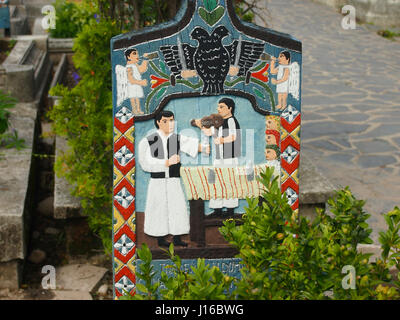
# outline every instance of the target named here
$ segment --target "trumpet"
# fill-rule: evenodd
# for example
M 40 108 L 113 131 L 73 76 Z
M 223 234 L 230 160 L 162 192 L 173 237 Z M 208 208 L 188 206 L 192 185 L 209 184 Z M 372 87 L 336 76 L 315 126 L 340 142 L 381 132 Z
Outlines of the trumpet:
M 276 58 L 266 53 L 262 53 L 260 57 L 260 60 L 265 61 L 270 61 L 276 59 Z
M 139 61 L 148 60 L 153 60 L 159 58 L 159 56 L 158 52 L 152 52 L 150 53 L 145 53 L 139 60 Z

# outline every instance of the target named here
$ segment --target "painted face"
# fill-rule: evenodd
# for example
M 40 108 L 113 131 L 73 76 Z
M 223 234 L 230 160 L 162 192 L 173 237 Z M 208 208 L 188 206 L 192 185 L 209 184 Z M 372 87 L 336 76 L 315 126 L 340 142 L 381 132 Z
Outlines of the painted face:
M 266 125 L 267 129 L 272 130 L 278 130 L 278 128 L 276 122 L 270 119 L 267 119 L 266 121 Z
M 132 51 L 130 55 L 128 56 L 129 60 L 135 63 L 137 63 L 139 60 L 139 56 L 137 51 Z
M 231 116 L 231 109 L 224 103 L 219 103 L 217 109 L 219 114 L 224 118 Z
M 277 156 L 275 150 L 271 149 L 265 149 L 265 156 L 267 160 L 273 160 L 277 159 Z
M 166 135 L 168 135 L 174 131 L 174 129 L 175 121 L 173 116 L 171 117 L 165 117 L 163 116 L 160 121 L 157 121 L 158 126 L 159 124 L 159 129 Z
M 266 137 L 266 143 L 272 145 L 277 145 L 277 142 L 275 136 L 271 134 L 267 134 Z
M 289 64 L 288 58 L 287 60 L 285 56 L 285 55 L 281 53 L 278 58 L 279 65 L 280 64 L 286 65 Z

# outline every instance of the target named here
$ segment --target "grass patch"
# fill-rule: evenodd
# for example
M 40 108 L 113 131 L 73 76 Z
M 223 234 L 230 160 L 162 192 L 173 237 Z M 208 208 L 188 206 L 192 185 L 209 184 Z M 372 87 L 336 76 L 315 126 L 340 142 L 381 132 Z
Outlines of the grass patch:
M 393 40 L 396 37 L 400 37 L 400 32 L 396 32 L 386 29 L 384 30 L 380 30 L 376 33 L 379 33 L 377 34 L 385 38 Z

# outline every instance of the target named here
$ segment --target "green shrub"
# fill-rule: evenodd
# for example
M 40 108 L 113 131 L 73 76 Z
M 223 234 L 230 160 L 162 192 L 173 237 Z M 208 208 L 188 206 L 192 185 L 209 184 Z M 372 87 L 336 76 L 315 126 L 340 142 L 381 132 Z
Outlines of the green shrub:
M 18 41 L 14 39 L 10 39 L 8 45 L 7 51 L 5 53 L 6 56 L 9 56 L 12 50 L 17 42 Z
M 3 134 L 8 130 L 9 126 L 9 118 L 10 114 L 9 109 L 13 108 L 15 106 L 16 100 L 9 95 L 4 93 L 0 90 L 0 134 Z
M 94 18 L 95 13 L 92 8 L 88 5 L 81 4 L 77 5 L 76 3 L 65 0 L 56 0 L 55 4 L 56 14 L 56 29 L 50 29 L 50 33 L 51 37 L 58 38 L 75 38 L 80 31 L 82 31 L 83 26 L 88 23 L 90 19 Z
M 152 254 L 145 243 L 138 251 L 138 255 L 143 262 L 137 270 L 136 275 L 144 283 L 137 283 L 136 286 L 138 293 L 132 297 L 128 294 L 121 297 L 120 300 L 156 300 L 160 299 L 173 300 L 200 300 L 204 299 L 219 300 L 230 298 L 229 289 L 233 279 L 225 275 L 216 267 L 211 267 L 205 264 L 205 259 L 198 259 L 197 267 L 192 269 L 193 273 L 183 272 L 181 260 L 174 252 L 173 244 L 171 244 L 167 252 L 173 264 L 169 268 L 172 275 L 168 276 L 164 271 L 161 274 L 161 283 L 154 280 L 155 275 L 152 264 Z
M 81 204 L 84 212 L 87 216 L 91 229 L 101 237 L 107 252 L 111 253 L 111 232 L 112 222 L 111 215 L 112 193 L 112 163 L 113 153 L 112 146 L 113 136 L 111 66 L 109 48 L 110 38 L 120 33 L 114 23 L 106 20 L 99 20 L 91 19 L 79 34 L 75 41 L 73 61 L 81 79 L 77 85 L 71 89 L 59 85 L 51 90 L 51 94 L 62 97 L 58 104 L 53 107 L 48 114 L 53 123 L 54 132 L 58 135 L 67 138 L 70 151 L 58 158 L 55 164 L 55 170 L 57 174 L 63 176 L 74 186 L 73 195 L 82 198 Z
M 225 239 L 238 249 L 243 266 L 240 279 L 224 276 L 218 268 L 205 266 L 203 259 L 199 259 L 197 268 L 192 268 L 192 273 L 186 273 L 181 270 L 180 258 L 174 254 L 172 245 L 168 251 L 172 264 L 173 275 L 169 278 L 163 271 L 160 284 L 154 281 L 155 274 L 151 262 L 151 252 L 145 244 L 138 251 L 139 257 L 143 262 L 135 275 L 145 283 L 138 283 L 134 297 L 127 295 L 122 299 L 290 299 L 400 299 L 400 281 L 393 281 L 390 288 L 388 284 L 391 278 L 388 272 L 390 266 L 395 266 L 399 271 L 399 248 L 400 211 L 397 207 L 385 217 L 390 229 L 381 233 L 380 240 L 383 246 L 382 260 L 372 263 L 368 262 L 371 254 L 363 254 L 357 251 L 357 245 L 363 243 L 371 243 L 369 236 L 371 231 L 365 221 L 370 216 L 363 211 L 364 201 L 356 200 L 348 188 L 337 192 L 336 197 L 328 201 L 331 213 L 321 209 L 312 223 L 305 217 L 296 217 L 288 204 L 286 195 L 281 193 L 277 178 L 273 178 L 273 172 L 269 169 L 260 176 L 265 189 L 262 200 L 248 199 L 248 206 L 241 225 L 236 225 L 234 219 L 226 220 L 220 230 Z M 355 289 L 345 289 L 342 283 L 345 276 L 342 272 L 343 266 L 353 266 L 356 272 Z M 234 284 L 234 290 L 229 291 L 230 284 Z M 161 285 L 167 289 L 160 289 Z
M 369 295 L 368 289 L 358 282 L 356 290 L 343 290 L 342 285 L 342 266 L 351 265 L 355 267 L 356 273 L 360 278 L 370 272 L 370 265 L 362 263 L 369 257 L 357 252 L 357 243 L 372 243 L 368 237 L 371 231 L 365 221 L 369 216 L 362 211 L 363 201 L 356 201 L 348 189 L 338 191 L 336 198 L 328 200 L 333 216 L 327 215 L 324 210 L 319 212 L 315 220 L 311 222 L 303 216 L 295 217 L 287 201 L 286 196 L 280 194 L 279 186 L 275 179 L 271 181 L 269 172 L 262 175 L 264 184 L 268 192 L 263 195 L 262 205 L 258 205 L 258 199 L 249 200 L 243 225 L 237 227 L 233 222 L 226 222 L 221 231 L 225 238 L 239 250 L 245 266 L 242 271 L 243 278 L 237 284 L 239 298 L 265 299 L 323 299 L 325 291 L 332 290 L 335 299 L 350 299 Z
M 246 1 L 242 0 L 235 0 L 235 11 L 239 18 L 244 21 L 249 22 L 253 22 L 255 17 L 255 5 L 249 5 Z
M 398 37 L 400 37 L 400 32 L 397 32 L 389 30 L 385 29 L 387 30 L 380 30 L 376 33 L 379 35 L 385 38 L 393 40 L 393 38 Z

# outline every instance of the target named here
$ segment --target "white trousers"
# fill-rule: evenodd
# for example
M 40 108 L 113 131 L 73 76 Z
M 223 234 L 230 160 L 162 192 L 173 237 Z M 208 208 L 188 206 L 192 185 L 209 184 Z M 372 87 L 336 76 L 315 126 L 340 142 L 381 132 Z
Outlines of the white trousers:
M 232 198 L 228 199 L 210 199 L 209 202 L 209 207 L 214 209 L 229 208 L 234 208 L 239 206 L 239 199 L 235 198 Z M 215 159 L 214 162 L 214 167 L 230 167 L 237 166 L 238 164 L 238 159 L 236 158 L 232 158 L 230 159 Z

